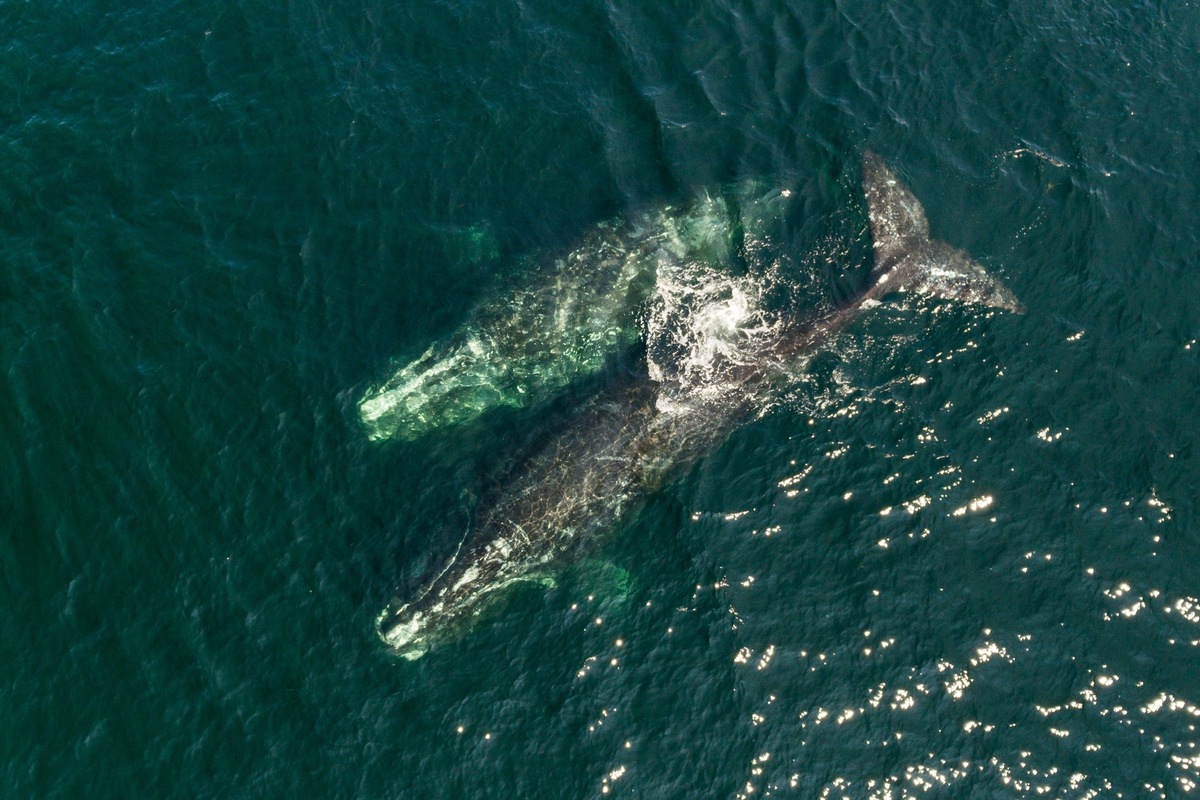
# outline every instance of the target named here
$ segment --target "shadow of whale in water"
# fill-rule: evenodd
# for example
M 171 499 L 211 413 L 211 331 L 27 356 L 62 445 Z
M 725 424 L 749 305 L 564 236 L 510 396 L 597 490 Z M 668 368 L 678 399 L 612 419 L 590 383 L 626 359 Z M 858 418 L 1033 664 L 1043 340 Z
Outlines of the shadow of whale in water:
M 471 530 L 447 565 L 414 596 L 394 599 L 376 620 L 380 637 L 401 656 L 415 660 L 440 642 L 461 635 L 507 587 L 518 581 L 543 579 L 562 560 L 630 514 L 677 469 L 718 444 L 787 375 L 890 292 L 916 292 L 1020 313 L 1023 308 L 1012 292 L 963 251 L 931 238 L 922 205 L 876 154 L 866 152 L 861 165 L 875 263 L 864 291 L 853 299 L 801 323 L 766 312 L 756 301 L 754 281 L 689 263 L 685 271 L 660 264 L 644 317 L 645 361 L 581 405 L 560 432 L 522 466 L 491 502 L 476 511 Z

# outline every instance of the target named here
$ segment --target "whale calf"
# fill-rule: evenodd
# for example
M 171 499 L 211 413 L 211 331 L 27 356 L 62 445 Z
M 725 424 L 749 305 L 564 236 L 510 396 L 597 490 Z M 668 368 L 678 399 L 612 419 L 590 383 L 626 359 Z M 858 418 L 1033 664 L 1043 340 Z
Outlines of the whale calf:
M 636 345 L 640 337 L 638 316 L 653 289 L 659 265 L 699 262 L 729 265 L 735 258 L 735 241 L 745 210 L 764 204 L 754 184 L 741 187 L 742 202 L 704 195 L 691 203 L 650 210 L 601 223 L 570 252 L 542 263 L 524 259 L 521 274 L 510 279 L 508 290 L 496 291 L 473 309 L 455 333 L 430 345 L 419 357 L 398 365 L 391 376 L 366 391 L 358 404 L 360 417 L 370 440 L 414 440 L 448 426 L 465 423 L 496 407 L 527 407 L 545 401 L 575 381 L 601 370 L 614 352 Z
M 641 320 L 645 359 L 581 405 L 545 446 L 526 461 L 488 503 L 481 504 L 459 550 L 436 576 L 411 597 L 395 597 L 377 618 L 378 635 L 399 655 L 412 660 L 467 630 L 507 587 L 518 581 L 542 579 L 565 559 L 628 516 L 675 471 L 716 446 L 778 387 L 779 379 L 828 346 L 838 333 L 891 292 L 917 292 L 1017 312 L 1024 310 L 1012 291 L 963 251 L 931 238 L 923 207 L 880 157 L 868 151 L 862 158 L 862 178 L 873 250 L 873 266 L 864 290 L 851 300 L 797 321 L 767 309 L 758 277 L 732 274 L 718 266 L 679 261 L 659 263 Z

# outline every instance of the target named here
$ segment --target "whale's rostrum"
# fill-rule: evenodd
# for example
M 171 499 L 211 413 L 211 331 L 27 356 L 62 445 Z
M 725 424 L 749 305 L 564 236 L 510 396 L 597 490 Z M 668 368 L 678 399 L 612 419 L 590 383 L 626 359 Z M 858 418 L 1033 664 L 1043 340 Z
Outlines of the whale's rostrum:
M 891 292 L 915 292 L 1017 312 L 1024 309 L 1011 291 L 963 251 L 931 238 L 922 205 L 879 157 L 868 151 L 863 158 L 863 185 L 873 246 L 873 266 L 865 290 L 852 300 L 827 309 L 801 323 L 765 309 L 762 276 L 735 275 L 716 266 L 684 261 L 657 264 L 654 287 L 641 321 L 646 357 L 639 368 L 625 373 L 579 407 L 557 435 L 521 466 L 490 501 L 476 510 L 468 536 L 444 569 L 413 596 L 395 598 L 377 618 L 379 636 L 400 655 L 414 660 L 441 642 L 462 634 L 513 582 L 544 579 L 564 559 L 628 516 L 676 470 L 721 442 L 739 421 L 747 418 L 777 390 L 781 375 L 792 374 L 857 318 Z

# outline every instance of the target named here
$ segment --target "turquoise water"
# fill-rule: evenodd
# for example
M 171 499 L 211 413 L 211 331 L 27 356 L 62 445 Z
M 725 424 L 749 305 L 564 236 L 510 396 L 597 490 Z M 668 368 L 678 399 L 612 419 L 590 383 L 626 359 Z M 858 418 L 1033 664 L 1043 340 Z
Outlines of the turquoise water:
M 929 3 L 236 5 L 203 2 L 113 9 L 96 3 L 0 5 L 0 495 L 3 584 L 0 783 L 11 797 L 946 797 L 1182 797 L 1200 782 L 1200 601 L 1196 385 L 1200 385 L 1200 103 L 1200 9 L 1191 3 Z M 842 298 L 860 284 L 869 255 L 853 174 L 866 147 L 888 159 L 924 203 L 933 232 L 999 272 L 1029 309 L 1020 317 L 899 298 L 843 333 L 774 411 L 746 422 L 548 588 L 518 587 L 490 623 L 413 663 L 395 658 L 374 634 L 375 614 L 455 552 L 468 502 L 551 411 L 509 408 L 419 441 L 371 440 L 358 411 L 362 395 L 457 327 L 525 269 L 572 252 L 600 222 L 716 194 L 747 180 L 789 188 L 795 201 L 775 241 L 809 298 Z

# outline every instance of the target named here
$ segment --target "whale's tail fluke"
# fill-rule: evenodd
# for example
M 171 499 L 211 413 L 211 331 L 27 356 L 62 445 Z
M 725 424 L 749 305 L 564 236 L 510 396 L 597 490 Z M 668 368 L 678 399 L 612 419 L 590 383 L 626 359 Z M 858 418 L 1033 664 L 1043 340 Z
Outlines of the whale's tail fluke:
M 1009 288 L 963 251 L 941 241 L 930 239 L 928 222 L 921 204 L 878 155 L 868 150 L 863 157 L 863 183 L 874 250 L 874 265 L 867 297 L 876 299 L 892 292 L 915 292 L 1023 313 L 1024 307 Z

